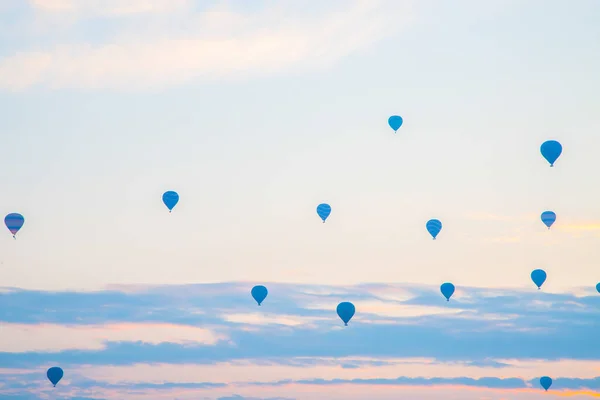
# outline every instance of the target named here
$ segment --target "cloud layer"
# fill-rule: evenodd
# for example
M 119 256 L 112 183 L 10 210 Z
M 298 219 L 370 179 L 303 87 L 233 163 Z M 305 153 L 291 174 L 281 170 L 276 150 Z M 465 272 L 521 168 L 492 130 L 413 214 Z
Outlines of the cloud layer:
M 423 399 L 442 387 L 462 395 L 469 388 L 501 393 L 514 393 L 516 399 L 539 391 L 537 380 L 543 375 L 554 376 L 553 394 L 600 390 L 600 353 L 593 339 L 599 336 L 600 296 L 589 291 L 588 295 L 550 294 L 535 290 L 518 291 L 460 288 L 451 302 L 445 302 L 437 287 L 373 284 L 345 288 L 313 285 L 267 284 L 270 296 L 259 308 L 249 294 L 252 282 L 153 287 L 129 286 L 101 292 L 45 292 L 4 289 L 0 295 L 2 331 L 0 366 L 4 382 L 0 393 L 43 397 L 48 386 L 43 373 L 51 365 L 61 365 L 67 372 L 60 388 L 74 396 L 89 396 L 95 392 L 104 398 L 169 396 L 204 395 L 214 399 L 235 394 L 273 398 L 294 392 L 296 398 L 306 398 L 308 390 L 314 398 L 335 398 L 335 393 L 361 392 L 349 387 L 381 388 L 383 399 L 392 388 L 429 388 Z M 336 303 L 351 300 L 357 307 L 356 317 L 345 328 L 335 313 Z

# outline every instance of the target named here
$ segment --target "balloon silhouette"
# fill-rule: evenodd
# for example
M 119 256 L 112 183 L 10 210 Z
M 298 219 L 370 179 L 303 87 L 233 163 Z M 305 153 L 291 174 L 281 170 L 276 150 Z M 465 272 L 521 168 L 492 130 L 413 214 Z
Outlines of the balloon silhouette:
M 544 224 L 548 227 L 549 230 L 556 220 L 556 214 L 552 211 L 544 211 L 541 215 L 541 219 Z
M 326 220 L 329 216 L 331 212 L 331 207 L 329 204 L 323 203 L 318 205 L 316 210 L 318 215 L 323 221 L 324 224 Z
M 55 387 L 58 382 L 62 379 L 63 375 L 63 370 L 59 367 L 52 367 L 47 370 L 47 377 L 53 385 Z
M 13 213 L 6 215 L 5 220 L 4 218 L 5 224 L 9 230 L 13 235 L 13 236 L 16 240 L 16 235 L 19 230 L 21 229 L 24 224 L 24 218 L 21 214 L 17 213 Z
M 596 290 L 600 293 L 600 284 L 599 282 L 596 286 Z
M 550 388 L 552 384 L 552 380 L 550 377 L 546 376 L 540 378 L 540 384 L 545 390 L 546 391 Z
M 453 294 L 454 294 L 455 290 L 455 286 L 451 283 L 443 283 L 440 288 L 441 292 L 448 302 Z
M 388 122 L 389 126 L 394 130 L 395 133 L 400 128 L 403 123 L 403 121 L 402 117 L 395 115 L 390 117 L 389 116 Z
M 532 270 L 531 277 L 532 281 L 535 283 L 538 288 L 538 290 L 540 290 L 542 285 L 546 281 L 547 275 L 545 271 L 541 269 L 537 269 L 533 271 Z
M 268 294 L 268 291 L 266 287 L 261 285 L 257 285 L 252 288 L 251 293 L 251 294 L 254 299 L 258 304 L 260 306 L 261 304 L 266 298 Z
M 426 224 L 426 228 L 433 238 L 435 240 L 437 236 L 440 232 L 442 228 L 442 222 L 436 219 L 430 219 Z
M 562 153 L 562 145 L 558 141 L 550 140 L 543 143 L 540 148 L 541 153 L 544 158 L 549 162 L 551 167 L 553 167 L 556 161 Z
M 337 305 L 337 313 L 340 318 L 341 318 L 345 325 L 346 326 L 348 326 L 348 323 L 354 315 L 355 313 L 355 307 L 352 303 L 348 302 L 343 302 Z
M 163 194 L 162 198 L 163 202 L 167 207 L 169 210 L 170 213 L 174 207 L 175 207 L 179 200 L 179 196 L 177 192 L 172 191 L 168 191 Z

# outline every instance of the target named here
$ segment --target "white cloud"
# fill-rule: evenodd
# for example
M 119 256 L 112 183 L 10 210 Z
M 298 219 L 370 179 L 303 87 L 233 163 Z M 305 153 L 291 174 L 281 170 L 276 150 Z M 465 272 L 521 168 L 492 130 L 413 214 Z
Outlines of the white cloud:
M 225 321 L 235 323 L 254 325 L 267 325 L 272 324 L 290 326 L 299 326 L 303 325 L 310 326 L 315 326 L 311 323 L 317 320 L 328 320 L 325 318 L 316 318 L 302 317 L 290 315 L 262 314 L 258 313 L 248 313 L 244 314 L 226 314 L 221 316 Z
M 392 303 L 388 303 L 376 300 L 369 300 L 354 303 L 356 307 L 356 315 L 353 320 L 365 322 L 374 322 L 373 315 L 381 317 L 402 318 L 410 318 L 433 315 L 455 315 L 465 311 L 460 309 L 444 307 L 446 301 L 440 301 L 441 306 L 421 306 Z M 309 303 L 305 307 L 306 309 L 319 310 L 335 310 L 339 302 L 331 301 Z
M 0 325 L 0 352 L 8 352 L 15 353 L 31 351 L 48 352 L 55 352 L 76 349 L 100 350 L 105 348 L 107 342 L 141 342 L 153 344 L 165 343 L 214 345 L 218 340 L 226 338 L 207 329 L 171 324 L 139 324 L 127 323 L 103 325 L 67 325 L 45 324 L 34 325 L 20 324 L 5 324 Z
M 54 88 L 91 88 L 140 89 L 188 82 L 194 80 L 236 79 L 276 73 L 285 70 L 326 68 L 342 57 L 364 48 L 406 26 L 412 21 L 411 4 L 408 0 L 357 0 L 352 3 L 335 3 L 338 7 L 308 15 L 293 8 L 293 3 L 280 3 L 251 13 L 236 11 L 221 6 L 201 12 L 185 8 L 185 2 L 175 2 L 186 11 L 166 16 L 165 12 L 174 10 L 171 2 L 161 1 L 147 2 L 133 1 L 124 9 L 117 0 L 89 2 L 70 0 L 36 0 L 37 10 L 69 13 L 65 21 L 73 22 L 73 13 L 119 16 L 118 31 L 101 43 L 67 42 L 63 33 L 61 40 L 44 48 L 24 50 L 0 59 L 0 88 L 18 90 L 38 85 Z M 145 21 L 123 17 L 123 15 L 142 11 L 155 13 Z M 82 37 L 74 26 L 67 36 L 69 40 Z

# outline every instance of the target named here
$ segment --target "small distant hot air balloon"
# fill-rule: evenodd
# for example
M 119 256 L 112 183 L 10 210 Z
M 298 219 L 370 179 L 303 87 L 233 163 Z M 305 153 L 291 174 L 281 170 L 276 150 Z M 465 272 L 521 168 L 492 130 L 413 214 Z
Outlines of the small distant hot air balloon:
M 596 286 L 596 290 L 600 293 L 600 284 L 599 282 Z
M 337 313 L 346 326 L 348 326 L 348 322 L 351 320 L 355 313 L 355 307 L 352 303 L 348 302 L 341 302 L 337 307 Z
M 532 270 L 531 277 L 532 281 L 535 283 L 538 288 L 539 291 L 546 280 L 547 276 L 547 275 L 545 271 L 541 269 L 537 269 L 533 271 Z
M 53 385 L 55 387 L 58 382 L 62 379 L 63 375 L 63 370 L 59 367 L 52 367 L 47 370 L 47 377 Z
M 329 216 L 332 210 L 330 205 L 325 203 L 323 203 L 318 205 L 316 210 L 319 217 L 322 219 L 322 220 L 324 224 L 326 220 Z
M 21 229 L 25 222 L 24 218 L 21 214 L 17 213 L 11 213 L 7 215 L 6 214 L 5 220 L 4 218 L 5 224 L 9 230 L 13 235 L 13 236 L 16 240 L 16 235 L 19 230 Z
M 562 152 L 562 145 L 558 141 L 552 140 L 548 140 L 541 145 L 540 150 L 543 157 L 549 162 L 551 167 L 553 167 L 555 162 L 560 156 Z
M 257 285 L 252 288 L 251 293 L 251 294 L 254 299 L 258 304 L 260 306 L 261 304 L 266 298 L 268 294 L 268 291 L 266 287 L 261 285 Z
M 402 117 L 395 115 L 389 117 L 388 122 L 389 125 L 394 131 L 395 132 L 402 126 L 403 122 L 403 121 Z
M 435 240 L 437 236 L 440 232 L 442 228 L 442 224 L 440 220 L 436 219 L 432 219 L 428 221 L 427 220 L 426 227 L 427 231 L 428 231 L 434 240 Z
M 547 226 L 548 230 L 553 225 L 556 220 L 556 214 L 552 211 L 544 211 L 541 215 L 541 219 L 543 223 Z
M 551 387 L 552 383 L 553 382 L 551 378 L 547 376 L 545 376 L 540 378 L 540 384 L 545 390 L 546 391 Z
M 168 191 L 163 194 L 162 198 L 163 202 L 165 205 L 169 210 L 171 213 L 173 209 L 177 204 L 179 200 L 179 196 L 177 192 L 173 191 Z
M 440 288 L 441 292 L 448 302 L 453 294 L 454 294 L 455 290 L 455 286 L 451 283 L 446 282 L 448 283 L 443 283 Z

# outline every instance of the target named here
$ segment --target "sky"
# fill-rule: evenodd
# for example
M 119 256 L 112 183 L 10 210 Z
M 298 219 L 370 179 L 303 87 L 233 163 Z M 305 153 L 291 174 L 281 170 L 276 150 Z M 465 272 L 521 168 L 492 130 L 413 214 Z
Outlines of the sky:
M 597 247 L 600 236 L 600 190 L 596 182 L 596 155 L 600 145 L 600 4 L 595 0 L 455 0 L 201 1 L 185 0 L 0 0 L 0 213 L 22 213 L 26 222 L 15 240 L 7 229 L 0 236 L 0 397 L 8 399 L 196 399 L 222 400 L 485 399 L 600 398 L 600 352 L 593 339 L 600 335 L 600 296 L 594 287 L 600 280 Z M 540 143 L 553 139 L 562 142 L 563 153 L 552 169 L 540 154 Z M 352 301 L 358 311 L 346 328 L 334 312 L 340 301 Z M 253 284 L 267 285 L 270 294 L 260 308 L 249 295 Z M 65 369 L 65 378 L 53 389 L 44 371 L 55 364 Z M 181 200 L 170 214 L 160 198 L 166 190 L 178 191 Z M 440 218 L 444 228 L 434 242 L 424 227 L 426 220 Z M 538 292 L 529 275 L 535 268 L 544 268 L 549 277 Z M 439 284 L 450 280 L 458 289 L 449 303 L 439 294 Z M 319 203 L 330 203 L 333 211 L 324 225 L 314 211 Z M 557 222 L 548 231 L 539 218 L 544 210 L 556 211 Z M 390 115 L 402 115 L 405 124 L 395 134 L 386 122 Z M 544 374 L 555 380 L 547 393 L 538 384 Z

